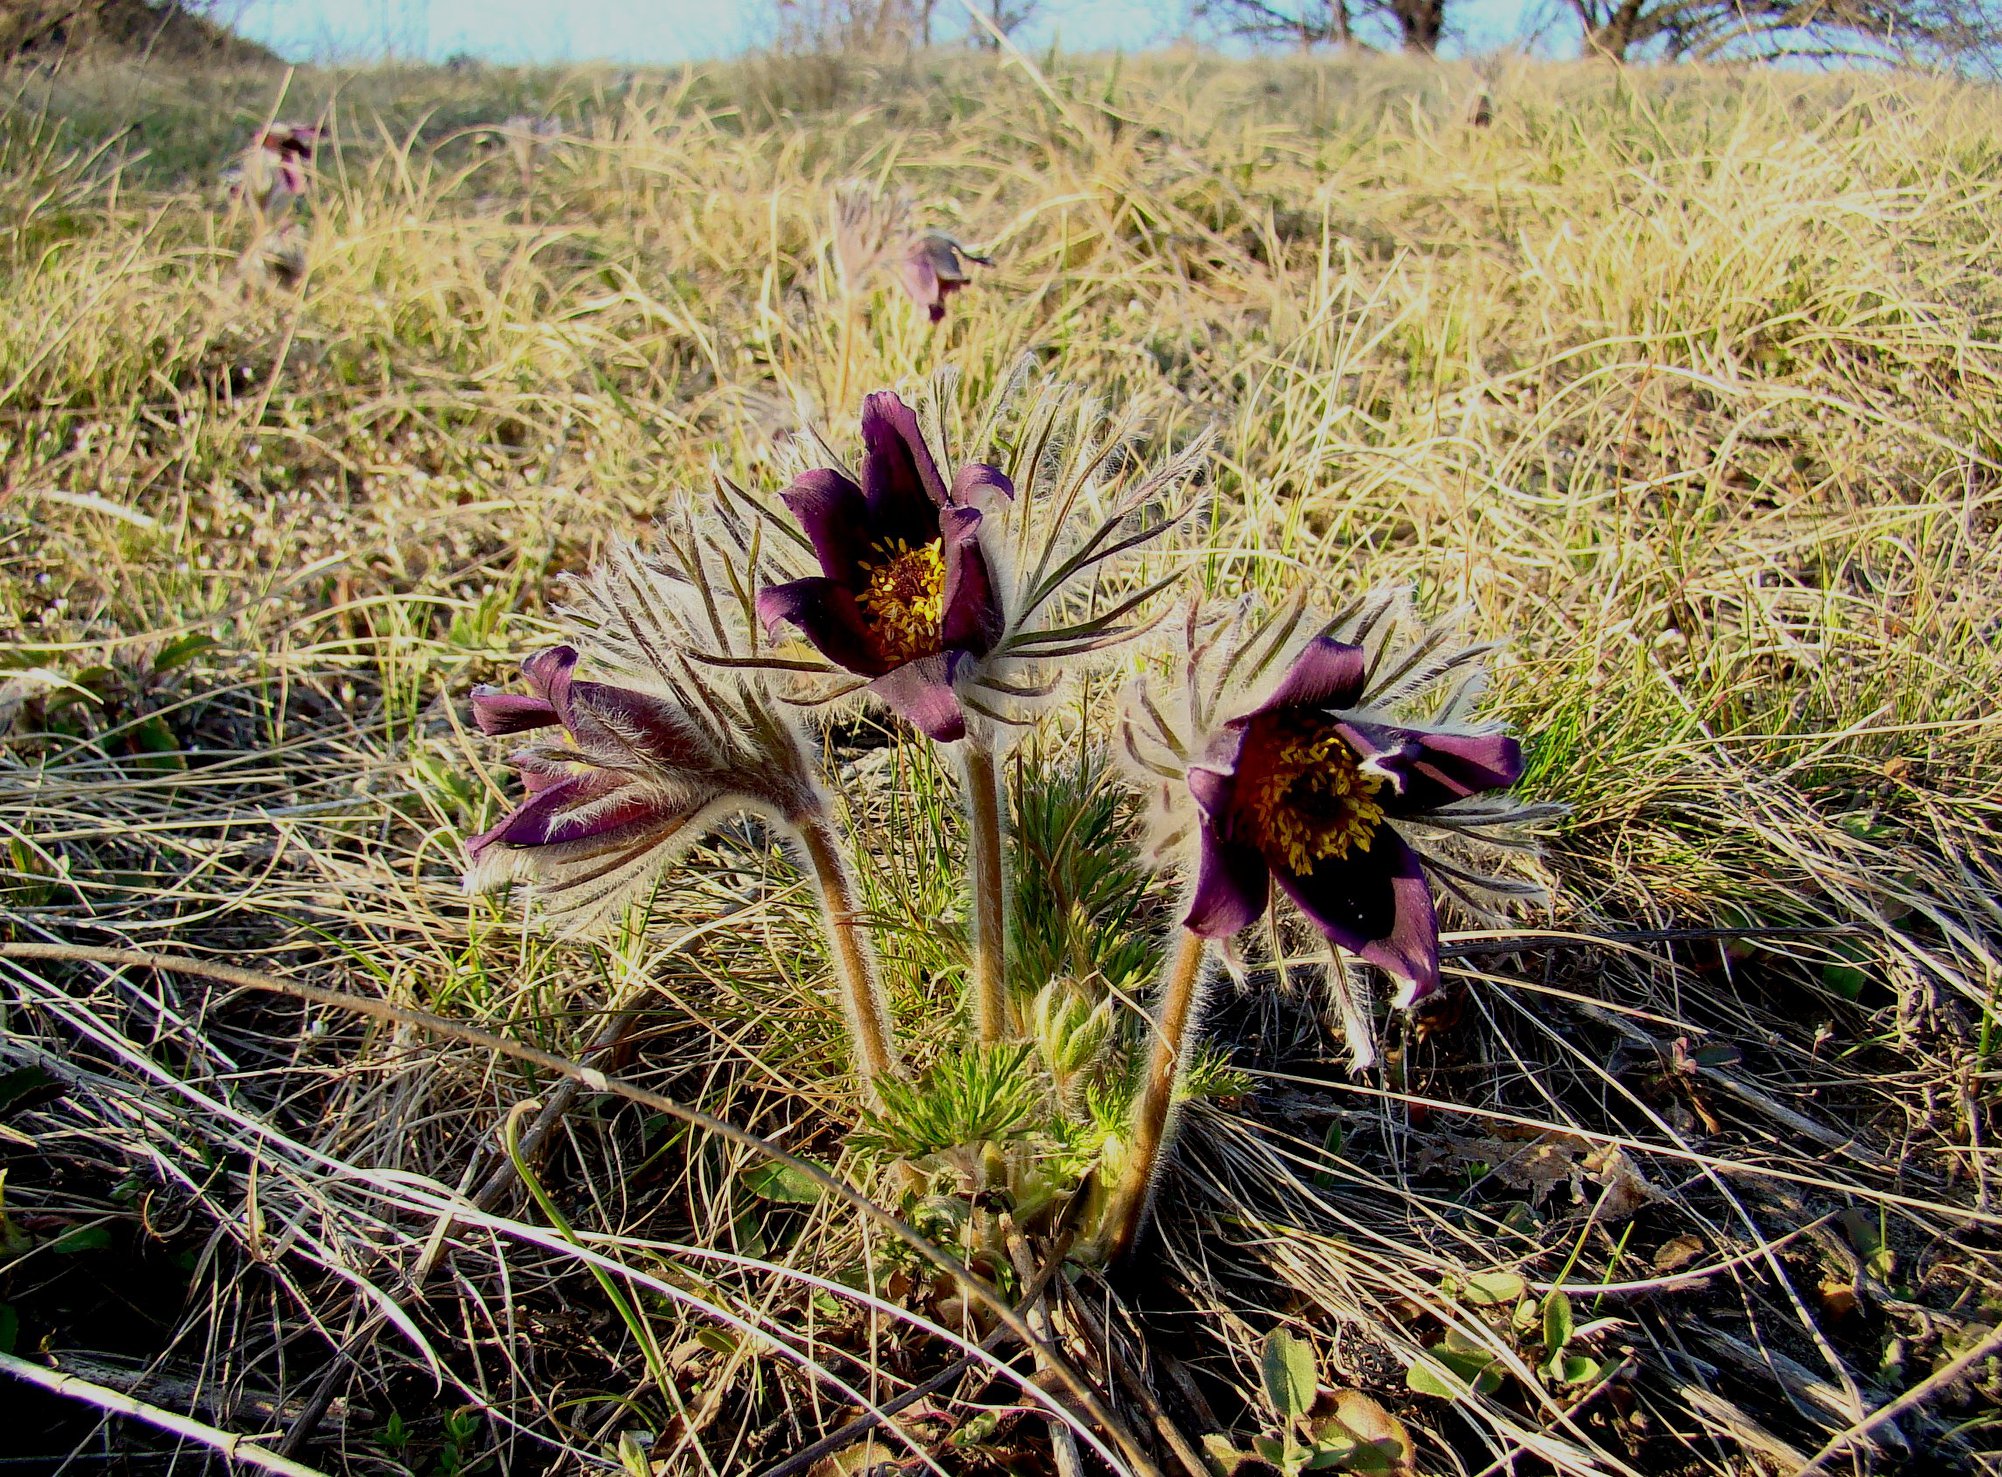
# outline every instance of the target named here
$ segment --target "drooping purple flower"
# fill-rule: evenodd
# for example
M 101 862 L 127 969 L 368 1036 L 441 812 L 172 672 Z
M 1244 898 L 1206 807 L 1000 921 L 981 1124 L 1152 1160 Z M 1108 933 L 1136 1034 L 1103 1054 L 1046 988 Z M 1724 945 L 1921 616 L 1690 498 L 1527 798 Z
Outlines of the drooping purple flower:
M 1322 636 L 1306 645 L 1265 703 L 1220 725 L 1185 774 L 1200 817 L 1199 874 L 1185 927 L 1208 938 L 1228 937 L 1260 918 L 1269 904 L 1272 878 L 1328 939 L 1401 980 L 1398 1003 L 1408 1005 L 1436 991 L 1439 983 L 1438 928 L 1430 885 L 1419 855 L 1399 832 L 1399 821 L 1418 821 L 1476 795 L 1509 787 L 1524 771 L 1518 741 L 1500 733 L 1458 733 L 1398 725 L 1360 709 L 1371 674 L 1365 649 Z
M 573 677 L 580 653 L 567 644 L 543 651 L 522 664 L 530 691 L 521 695 L 483 686 L 472 693 L 473 721 L 488 736 L 536 734 L 537 740 L 510 757 L 526 788 L 526 797 L 492 828 L 468 840 L 469 884 L 478 890 L 511 877 L 528 877 L 557 917 L 589 922 L 634 893 L 727 809 L 763 810 L 793 820 L 813 803 L 811 783 L 798 766 L 780 764 L 761 771 L 721 751 L 703 722 L 663 695 Z
M 311 163 L 320 131 L 316 125 L 280 122 L 265 129 L 245 153 L 236 169 L 232 192 L 247 198 L 265 218 L 281 216 L 306 195 L 309 185 L 307 166 Z
M 935 324 L 945 317 L 947 297 L 970 282 L 969 263 L 992 267 L 993 259 L 974 254 L 953 238 L 938 232 L 927 232 L 912 242 L 898 264 L 898 272 L 905 289 L 916 304 L 926 310 L 930 321 Z
M 791 623 L 831 664 L 865 678 L 875 695 L 939 742 L 961 738 L 967 719 L 954 685 L 965 663 L 985 656 L 1002 637 L 1005 617 L 979 537 L 984 507 L 1015 494 L 1011 481 L 994 466 L 974 462 L 960 467 L 948 487 L 920 431 L 915 413 L 893 392 L 868 395 L 862 411 L 863 461 L 860 486 L 842 472 L 823 468 L 803 474 L 781 496 L 807 536 L 823 574 L 764 588 L 757 594 L 756 613 L 768 632 Z
M 845 293 L 857 292 L 880 270 L 892 270 L 907 293 L 935 324 L 944 318 L 946 298 L 970 282 L 969 265 L 993 266 L 993 259 L 976 254 L 948 234 L 937 230 L 919 230 L 912 225 L 913 205 L 908 194 L 889 194 L 877 185 L 851 181 L 834 191 L 832 241 Z

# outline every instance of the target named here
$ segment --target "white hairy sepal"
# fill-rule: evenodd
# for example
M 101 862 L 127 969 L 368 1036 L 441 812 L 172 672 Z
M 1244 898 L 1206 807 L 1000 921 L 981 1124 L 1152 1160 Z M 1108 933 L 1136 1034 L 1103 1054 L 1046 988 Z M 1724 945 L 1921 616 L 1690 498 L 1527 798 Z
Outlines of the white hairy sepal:
M 511 883 L 524 889 L 527 914 L 561 938 L 583 938 L 615 925 L 627 904 L 648 900 L 665 872 L 726 820 L 746 814 L 784 825 L 778 810 L 755 797 L 727 793 L 694 808 L 676 826 L 650 828 L 616 836 L 538 846 L 491 845 L 464 877 L 468 893 L 488 893 Z

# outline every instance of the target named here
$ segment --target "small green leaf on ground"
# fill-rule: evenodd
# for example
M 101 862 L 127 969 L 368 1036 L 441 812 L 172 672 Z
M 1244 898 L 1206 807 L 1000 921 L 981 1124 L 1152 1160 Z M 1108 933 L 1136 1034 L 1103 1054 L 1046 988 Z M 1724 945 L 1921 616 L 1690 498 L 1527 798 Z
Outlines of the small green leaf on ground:
M 1574 1322 L 1570 1299 L 1563 1292 L 1553 1291 L 1545 1300 L 1543 1306 L 1544 1348 L 1546 1358 L 1554 1362 L 1573 1334 Z
M 814 1204 L 821 1198 L 822 1191 L 819 1184 L 793 1165 L 774 1161 L 754 1166 L 744 1171 L 741 1178 L 746 1188 L 762 1199 L 783 1203 Z
M 1408 1388 L 1417 1393 L 1455 1401 L 1467 1399 L 1474 1393 L 1490 1394 L 1500 1387 L 1501 1375 L 1491 1355 L 1450 1350 L 1441 1347 L 1432 1349 L 1407 1369 L 1406 1380 Z
M 1880 1282 L 1886 1281 L 1895 1273 L 1896 1256 L 1884 1240 L 1880 1223 L 1876 1214 L 1862 1207 L 1852 1206 L 1841 1213 L 1840 1221 L 1851 1243 L 1860 1256 L 1869 1275 Z
M 1318 1442 L 1313 1453 L 1304 1464 L 1302 1470 L 1319 1471 L 1339 1468 L 1346 1471 L 1373 1470 L 1369 1467 L 1358 1466 L 1357 1461 L 1368 1449 L 1353 1441 L 1337 1440 Z M 1387 1463 L 1378 1458 L 1378 1464 L 1374 1470 L 1387 1470 Z M 1378 1454 L 1371 1452 L 1365 1460 Z
M 1588 1383 L 1597 1378 L 1602 1368 L 1598 1360 L 1585 1356 L 1567 1356 L 1562 1360 L 1560 1372 L 1561 1382 L 1567 1385 L 1580 1385 Z
M 1465 1301 L 1476 1306 L 1497 1306 L 1512 1305 L 1525 1294 L 1526 1284 L 1518 1274 L 1504 1270 L 1491 1270 L 1474 1274 L 1467 1278 L 1464 1289 Z
M 102 1225 L 93 1225 L 72 1230 L 50 1244 L 49 1249 L 54 1254 L 74 1254 L 104 1249 L 110 1245 L 112 1237 L 109 1229 Z
M 187 633 L 166 643 L 154 660 L 153 669 L 156 673 L 164 673 L 184 665 L 217 645 L 214 637 L 201 633 Z
M 1874 956 L 1856 941 L 1837 939 L 1829 946 L 1838 957 L 1825 961 L 1820 971 L 1822 983 L 1833 992 L 1848 1000 L 1857 1000 L 1871 977 L 1868 967 Z
M 57 1080 L 38 1066 L 28 1066 L 0 1075 L 0 1115 L 10 1110 L 32 1106 L 39 1101 L 59 1094 L 60 1088 Z
M 1283 1421 L 1291 1422 L 1306 1414 L 1313 1407 L 1318 1385 L 1318 1369 L 1312 1345 L 1282 1329 L 1275 1329 L 1265 1341 L 1261 1361 L 1261 1368 L 1266 1394 Z
M 181 770 L 186 768 L 186 758 L 180 751 L 180 740 L 163 718 L 154 713 L 139 721 L 130 730 L 130 744 L 144 767 L 155 770 Z
M 1203 1454 L 1208 1464 L 1217 1477 L 1233 1477 L 1245 1459 L 1245 1455 L 1237 1449 L 1227 1436 L 1210 1432 L 1202 1437 Z

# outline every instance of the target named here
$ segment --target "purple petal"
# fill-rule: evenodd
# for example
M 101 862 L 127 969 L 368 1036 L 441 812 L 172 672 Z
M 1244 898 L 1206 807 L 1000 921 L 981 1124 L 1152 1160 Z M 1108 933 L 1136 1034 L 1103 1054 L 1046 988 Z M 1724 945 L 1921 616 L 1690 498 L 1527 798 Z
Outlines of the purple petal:
M 567 715 L 572 674 L 579 658 L 577 650 L 566 643 L 537 653 L 522 662 L 522 672 L 534 692 L 553 706 L 561 718 Z
M 1185 773 L 1185 782 L 1206 821 L 1221 822 L 1228 814 L 1235 783 L 1235 773 L 1219 771 L 1204 765 L 1190 767 Z
M 492 829 L 468 841 L 468 853 L 474 860 L 494 845 L 521 848 L 563 846 L 628 836 L 643 830 L 676 830 L 700 804 L 674 804 L 658 794 L 633 791 L 605 798 L 601 787 L 595 795 L 591 782 L 603 777 L 581 777 L 575 786 L 559 785 L 532 795 Z
M 546 747 L 526 749 L 510 756 L 508 762 L 515 767 L 528 794 L 534 795 L 578 776 L 579 755 L 575 749 Z
M 1270 897 L 1270 868 L 1255 849 L 1222 840 L 1207 823 L 1200 828 L 1200 864 L 1195 892 L 1182 926 L 1204 938 L 1226 938 L 1242 930 L 1264 914 Z
M 944 288 L 932 263 L 924 253 L 914 250 L 899 261 L 897 271 L 902 285 L 915 304 L 926 310 L 930 321 L 936 323 L 944 317 Z
M 1319 636 L 1300 652 L 1271 697 L 1256 712 L 1274 712 L 1285 708 L 1347 709 L 1360 700 L 1367 675 L 1367 657 L 1364 649 Z
M 1205 817 L 1221 824 L 1230 811 L 1237 768 L 1249 728 L 1248 720 L 1232 720 L 1221 727 L 1211 740 L 1201 760 L 1186 771 L 1185 782 Z
M 574 775 L 537 789 L 489 830 L 468 840 L 468 852 L 476 857 L 491 845 L 541 845 L 552 839 L 550 832 L 562 822 L 565 813 L 606 792 L 606 779 L 600 774 Z
M 1477 793 L 1510 787 L 1520 779 L 1525 768 L 1520 743 L 1513 737 L 1500 734 L 1476 735 L 1421 733 L 1415 735 L 1421 752 L 1395 814 L 1430 810 Z
M 915 412 L 892 391 L 878 391 L 865 398 L 862 414 L 863 455 L 862 486 L 874 535 L 879 539 L 902 539 L 914 549 L 938 536 L 938 509 L 946 503 L 947 489 L 919 430 Z
M 870 690 L 889 707 L 938 742 L 950 742 L 965 736 L 965 715 L 951 681 L 953 665 L 950 654 L 941 653 L 904 664 L 870 683 Z
M 956 507 L 970 507 L 985 513 L 993 507 L 997 499 L 1013 500 L 1016 492 L 1012 481 L 996 467 L 982 463 L 968 463 L 957 469 L 948 496 L 949 503 Z
M 305 158 L 311 158 L 320 130 L 317 125 L 278 123 L 266 132 L 260 142 L 265 149 L 292 153 Z
M 561 720 L 554 706 L 542 698 L 505 692 L 498 688 L 483 684 L 474 688 L 471 698 L 472 718 L 482 733 L 491 736 L 514 734 L 557 724 Z
M 1439 982 L 1437 921 L 1430 893 L 1417 855 L 1391 828 L 1379 826 L 1368 850 L 1354 850 L 1345 858 L 1323 857 L 1308 874 L 1298 875 L 1283 867 L 1273 869 L 1281 886 L 1313 924 L 1339 946 L 1388 971 L 1402 983 L 1395 1003 L 1407 1006 L 1436 991 Z
M 756 615 L 769 634 L 783 621 L 795 625 L 806 639 L 830 661 L 850 671 L 875 678 L 886 669 L 871 647 L 853 592 L 836 581 L 822 577 L 811 577 L 761 589 L 756 598 Z
M 697 730 L 674 704 L 650 694 L 593 682 L 577 682 L 571 690 L 571 732 L 586 750 L 610 749 L 617 756 L 636 755 L 669 769 L 696 769 L 705 766 L 710 755 Z
M 921 253 L 930 263 L 942 285 L 948 290 L 962 286 L 970 280 L 967 268 L 969 262 L 992 267 L 992 259 L 974 254 L 955 239 L 940 232 L 929 232 L 913 248 L 913 255 Z
M 521 669 L 534 695 L 509 694 L 483 683 L 472 694 L 472 708 L 475 724 L 487 735 L 504 735 L 566 722 L 571 671 L 577 663 L 578 653 L 572 646 L 560 645 L 535 654 L 523 662 Z
M 1401 802 L 1411 776 L 1410 766 L 1420 753 L 1415 734 L 1395 726 L 1364 722 L 1339 721 L 1333 726 L 1341 738 L 1355 753 L 1365 771 L 1389 782 L 1390 789 L 1384 803 Z
M 829 468 L 806 472 L 780 494 L 783 501 L 798 520 L 811 543 L 824 575 L 852 586 L 858 581 L 857 565 L 868 558 L 871 543 L 866 506 L 861 489 L 840 472 Z
M 1362 759 L 1365 769 L 1389 778 L 1392 793 L 1383 798 L 1388 814 L 1417 815 L 1481 792 L 1508 787 L 1521 777 L 1523 765 L 1519 742 L 1506 735 L 1461 735 L 1412 730 L 1386 725 L 1343 722 L 1336 729 Z
M 939 516 L 944 552 L 943 610 L 941 640 L 944 647 L 983 656 L 1001 639 L 1005 620 L 977 537 L 982 515 L 972 508 L 947 508 Z

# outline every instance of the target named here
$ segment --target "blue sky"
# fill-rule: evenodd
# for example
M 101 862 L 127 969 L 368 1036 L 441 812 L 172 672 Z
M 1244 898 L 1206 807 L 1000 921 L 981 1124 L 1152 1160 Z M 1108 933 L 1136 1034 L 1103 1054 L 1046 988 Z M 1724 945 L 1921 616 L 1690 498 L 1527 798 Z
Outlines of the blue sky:
M 295 61 L 368 59 L 388 53 L 437 61 L 460 51 L 500 63 L 558 63 L 600 59 L 631 63 L 697 60 L 732 55 L 765 40 L 762 19 L 769 7 L 739 0 L 224 0 L 223 13 L 234 14 L 238 29 Z M 1024 37 L 1038 48 L 1058 39 L 1066 50 L 1140 50 L 1176 39 L 1187 11 L 1185 0 L 1044 0 L 1044 16 Z M 1458 9 L 1471 41 L 1493 45 L 1512 35 L 1523 0 L 1461 0 Z M 958 6 L 947 0 L 939 13 L 957 12 Z

